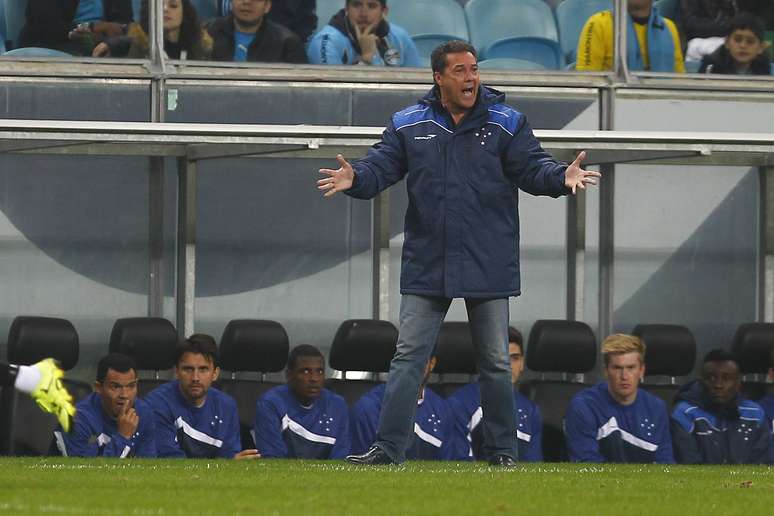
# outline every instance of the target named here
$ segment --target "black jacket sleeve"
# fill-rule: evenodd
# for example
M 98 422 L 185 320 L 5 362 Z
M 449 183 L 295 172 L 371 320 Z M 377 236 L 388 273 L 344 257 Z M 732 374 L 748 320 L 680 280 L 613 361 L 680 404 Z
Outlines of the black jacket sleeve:
M 678 464 L 699 464 L 703 462 L 700 450 L 692 435 L 683 428 L 680 424 L 673 420 L 670 421 L 673 444 L 673 450 L 675 459 Z
M 73 19 L 77 5 L 77 1 L 53 0 L 28 0 L 25 16 L 25 24 L 20 35 L 20 46 L 55 47 L 68 42 L 68 34 L 73 26 Z
M 706 9 L 704 0 L 681 0 L 683 24 L 687 39 L 697 38 L 703 38 L 717 36 L 725 36 L 731 20 L 733 16 L 733 7 L 726 9 L 721 8 L 716 12 L 710 12 Z

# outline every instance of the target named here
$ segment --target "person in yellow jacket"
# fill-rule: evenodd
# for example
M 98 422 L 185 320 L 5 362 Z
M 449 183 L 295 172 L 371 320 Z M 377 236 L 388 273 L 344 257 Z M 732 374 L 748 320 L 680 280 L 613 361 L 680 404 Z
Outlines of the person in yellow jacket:
M 679 33 L 673 21 L 660 15 L 652 0 L 629 0 L 627 4 L 628 17 L 627 62 L 630 71 L 649 71 L 685 73 L 685 68 Z M 593 14 L 586 22 L 579 38 L 577 53 L 576 71 L 600 71 L 613 69 L 614 39 L 614 17 L 612 11 L 608 10 Z

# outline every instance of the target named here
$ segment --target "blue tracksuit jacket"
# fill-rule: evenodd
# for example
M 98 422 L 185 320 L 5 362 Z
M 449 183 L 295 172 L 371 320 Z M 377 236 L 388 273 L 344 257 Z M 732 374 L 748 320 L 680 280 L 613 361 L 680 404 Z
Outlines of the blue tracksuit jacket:
M 342 459 L 350 452 L 350 439 L 348 409 L 345 400 L 340 396 L 326 389 L 322 389 L 319 398 L 309 407 L 302 406 L 286 384 L 269 390 L 257 403 L 254 427 L 254 437 L 257 448 L 264 458 Z
M 572 462 L 660 463 L 674 463 L 666 405 L 661 399 L 639 388 L 635 402 L 625 407 L 615 401 L 610 394 L 605 381 L 580 392 L 572 399 L 566 414 L 565 427 L 569 457 Z
M 75 404 L 77 410 L 71 431 L 67 433 L 59 426 L 54 432 L 53 450 L 64 456 L 93 457 L 156 457 L 155 430 L 153 413 L 151 407 L 141 399 L 136 399 L 134 407 L 139 418 L 139 423 L 135 433 L 128 440 L 118 432 L 116 421 L 104 412 L 100 396 L 95 392 Z
M 458 436 L 457 441 L 463 443 L 465 456 L 469 459 L 486 460 L 483 450 L 483 425 L 481 424 L 483 415 L 480 398 L 480 388 L 477 382 L 459 388 L 448 400 L 455 417 L 456 432 Z M 543 460 L 542 445 L 542 418 L 538 407 L 530 400 L 514 389 L 514 409 L 517 426 L 515 430 L 517 439 L 518 453 L 518 460 L 528 462 L 538 462 Z
M 452 413 L 447 402 L 430 389 L 425 387 L 423 399 L 418 402 L 415 415 L 414 432 L 405 457 L 410 460 L 463 460 L 467 458 L 464 453 L 458 453 L 462 448 L 459 444 L 454 442 L 455 438 Z M 352 453 L 359 454 L 366 452 L 376 439 L 377 428 L 386 385 L 379 385 L 362 396 L 353 407 L 351 417 L 353 438 Z
M 677 395 L 671 418 L 671 425 L 676 459 L 679 463 L 698 464 L 765 464 L 770 462 L 769 452 L 770 430 L 763 408 L 755 402 L 738 397 L 732 407 L 716 407 L 711 404 L 700 381 L 693 381 L 681 388 Z
M 153 408 L 155 417 L 158 457 L 216 458 L 231 458 L 241 450 L 239 420 L 236 402 L 232 397 L 214 388 L 208 389 L 206 400 L 202 407 L 194 407 L 183 397 L 177 380 L 162 385 L 150 392 L 145 399 Z
M 406 215 L 401 277 L 401 293 L 454 298 L 499 298 L 520 295 L 519 254 L 518 188 L 535 195 L 559 196 L 569 192 L 564 185 L 565 164 L 557 162 L 539 146 L 523 114 L 504 104 L 504 94 L 483 86 L 479 89 L 477 103 L 456 127 L 440 101 L 435 87 L 420 102 L 393 115 L 380 141 L 371 149 L 366 157 L 354 163 L 355 179 L 353 186 L 345 192 L 352 197 L 367 199 L 406 177 L 409 200 Z

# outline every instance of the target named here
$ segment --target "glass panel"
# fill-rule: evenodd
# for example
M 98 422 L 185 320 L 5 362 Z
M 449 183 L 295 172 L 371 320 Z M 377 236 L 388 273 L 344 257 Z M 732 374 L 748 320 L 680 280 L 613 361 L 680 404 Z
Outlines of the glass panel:
M 11 320 L 18 315 L 41 315 L 66 318 L 73 323 L 80 336 L 80 363 L 70 376 L 92 382 L 97 359 L 107 353 L 110 332 L 116 317 L 146 316 L 148 287 L 148 255 L 147 160 L 143 158 L 38 156 L 1 155 L 0 161 L 0 265 L 0 335 L 7 335 Z M 4 348 L 0 356 L 7 356 Z

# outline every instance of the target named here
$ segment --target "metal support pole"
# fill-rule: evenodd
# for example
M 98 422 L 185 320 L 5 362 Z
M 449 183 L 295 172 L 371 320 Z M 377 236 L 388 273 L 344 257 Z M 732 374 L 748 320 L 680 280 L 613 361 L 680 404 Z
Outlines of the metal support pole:
M 613 72 L 618 80 L 625 82 L 629 82 L 630 78 L 627 59 L 627 41 L 628 23 L 627 0 L 615 0 L 613 12 L 614 16 L 614 28 L 615 26 L 614 45 Z
M 774 322 L 774 166 L 760 167 L 759 233 L 758 260 L 758 322 Z
M 149 215 L 148 223 L 149 243 L 149 276 L 148 307 L 147 312 L 149 317 L 163 317 L 163 281 L 162 276 L 164 211 L 164 161 L 162 157 L 148 157 L 149 167 L 149 179 L 148 183 L 149 189 L 148 203 Z
M 579 195 L 567 195 L 566 220 L 566 241 L 565 245 L 566 249 L 566 320 L 576 320 L 577 292 L 578 275 L 577 266 L 578 239 Z
M 195 270 L 196 260 L 196 162 L 182 158 L 178 158 L 178 187 L 177 246 L 176 304 L 177 318 L 176 324 L 178 333 L 182 337 L 186 337 L 194 333 Z
M 602 177 L 599 188 L 599 242 L 598 337 L 603 338 L 612 332 L 613 325 L 614 259 L 614 202 L 615 164 L 600 166 Z M 614 126 L 615 89 L 609 88 L 600 90 L 600 130 L 612 130 Z
M 384 190 L 372 201 L 372 317 L 377 320 L 388 320 L 390 307 L 389 302 L 389 242 L 390 236 L 389 219 L 389 190 Z

